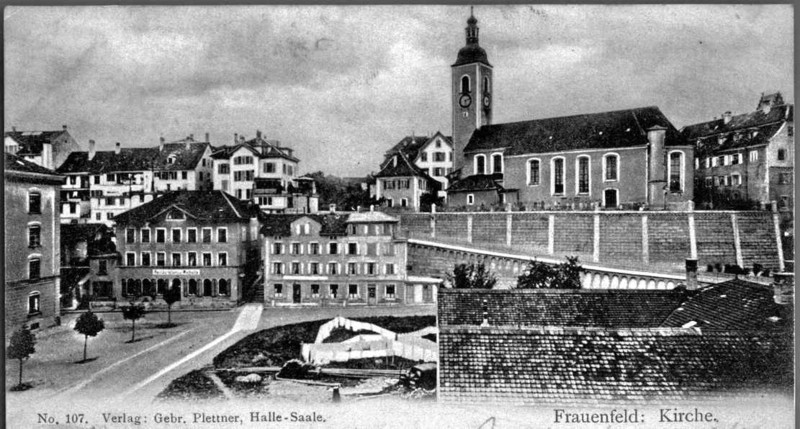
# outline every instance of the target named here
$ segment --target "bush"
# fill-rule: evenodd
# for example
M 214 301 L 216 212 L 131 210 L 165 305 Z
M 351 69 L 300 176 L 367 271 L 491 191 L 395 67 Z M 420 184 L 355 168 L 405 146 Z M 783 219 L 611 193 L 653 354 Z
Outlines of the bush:
M 461 289 L 491 289 L 496 285 L 497 279 L 494 274 L 489 271 L 482 262 L 481 264 L 460 264 L 455 266 L 453 272 L 446 274 L 447 280 L 452 288 Z
M 564 289 L 581 289 L 580 275 L 583 269 L 578 263 L 578 257 L 567 257 L 567 262 L 553 266 L 536 260 L 531 261 L 528 267 L 524 273 L 518 277 L 517 288 L 524 289 L 539 289 L 543 288 Z

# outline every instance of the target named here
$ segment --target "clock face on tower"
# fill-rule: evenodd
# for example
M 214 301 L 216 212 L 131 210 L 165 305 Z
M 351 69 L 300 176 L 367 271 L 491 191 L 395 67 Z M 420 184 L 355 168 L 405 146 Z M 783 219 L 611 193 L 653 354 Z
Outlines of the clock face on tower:
M 485 95 L 483 99 L 483 104 L 485 107 L 489 107 L 490 105 L 490 99 L 489 95 Z
M 469 106 L 470 106 L 471 102 L 472 101 L 470 96 L 466 94 L 463 94 L 459 99 L 459 103 L 461 107 L 465 108 Z

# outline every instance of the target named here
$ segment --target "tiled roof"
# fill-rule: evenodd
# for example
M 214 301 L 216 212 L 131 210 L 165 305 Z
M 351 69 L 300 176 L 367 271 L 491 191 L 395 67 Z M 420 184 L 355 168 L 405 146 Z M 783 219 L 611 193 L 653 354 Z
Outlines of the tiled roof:
M 158 147 L 140 148 L 121 148 L 119 155 L 114 150 L 108 151 L 97 151 L 90 161 L 88 151 L 72 152 L 56 171 L 63 173 L 82 173 L 99 174 L 117 172 L 125 172 L 149 170 L 159 171 L 166 170 L 190 170 L 196 168 L 210 143 L 190 143 L 187 150 L 186 143 L 166 143 L 162 150 Z M 174 163 L 167 162 L 170 158 L 174 159 Z
M 307 217 L 321 224 L 321 228 L 320 235 L 328 236 L 333 235 L 341 236 L 346 235 L 346 223 L 347 216 L 343 214 L 330 214 L 326 215 L 310 214 L 265 214 L 262 220 L 263 225 L 261 231 L 263 235 L 270 237 L 285 237 L 291 235 L 291 224 L 296 220 L 305 217 Z
M 703 287 L 691 296 L 668 316 L 661 326 L 678 327 L 691 323 L 705 332 L 710 329 L 717 330 L 750 330 L 793 329 L 793 306 L 775 304 L 774 292 L 771 287 L 738 279 Z
M 114 217 L 114 221 L 119 225 L 130 224 L 137 225 L 145 223 L 164 215 L 169 208 L 173 207 L 201 221 L 216 222 L 230 221 L 235 222 L 247 221 L 254 216 L 262 216 L 257 206 L 249 204 L 221 191 L 192 191 L 182 190 L 168 193 L 140 206 L 122 213 Z
M 265 140 L 260 137 L 253 139 L 231 146 L 223 146 L 216 149 L 212 155 L 213 159 L 225 159 L 229 158 L 238 150 L 243 147 L 247 148 L 256 156 L 263 159 L 270 158 L 282 158 L 296 162 L 300 160 L 286 152 L 287 148 L 281 148 L 277 145 L 277 141 L 271 140 Z
M 432 137 L 416 136 L 406 136 L 399 142 L 386 152 L 384 161 L 382 162 L 381 167 L 382 168 L 389 162 L 394 154 L 399 153 L 403 153 L 409 161 L 414 162 L 419 155 L 419 151 L 435 138 L 439 137 L 447 143 L 452 146 L 452 137 L 448 136 L 444 136 L 441 132 L 437 131 Z
M 42 153 L 42 144 L 49 143 L 68 131 L 64 130 L 58 130 L 56 131 L 15 131 L 5 132 L 5 137 L 11 137 L 20 145 L 20 149 L 17 153 L 20 155 L 36 155 Z
M 53 177 L 63 181 L 62 177 L 52 170 L 43 167 L 32 162 L 28 161 L 21 157 L 10 153 L 4 153 L 4 170 L 6 174 L 15 172 L 22 173 L 29 173 L 53 176 Z
M 368 212 L 358 212 L 349 214 L 346 223 L 380 223 L 389 222 L 396 223 L 400 220 L 396 218 L 379 211 L 370 211 Z
M 608 149 L 644 145 L 648 142 L 646 134 L 647 130 L 653 127 L 667 127 L 665 145 L 674 145 L 685 144 L 684 140 L 667 118 L 656 106 L 623 110 L 543 119 L 484 126 L 474 131 L 464 151 L 469 152 L 482 151 L 505 148 L 505 156 L 513 155 L 556 152 L 581 149 Z
M 770 139 L 781 127 L 783 123 L 774 123 L 776 124 L 767 125 L 760 127 L 754 136 L 752 132 L 742 133 L 738 136 L 734 133 L 729 134 L 720 142 L 717 136 L 713 136 L 697 140 L 696 157 L 712 156 L 726 152 L 737 151 L 743 148 L 749 148 L 768 144 Z
M 391 160 L 374 176 L 377 177 L 421 177 L 429 179 L 431 178 L 426 173 L 412 162 L 401 152 L 393 155 Z
M 728 124 L 725 124 L 723 118 L 701 123 L 694 124 L 684 127 L 681 131 L 684 136 L 688 139 L 695 139 L 701 137 L 706 137 L 718 134 L 731 132 L 739 130 L 755 129 L 772 124 L 785 121 L 788 117 L 792 115 L 793 105 L 788 104 L 771 107 L 768 114 L 761 110 L 739 115 L 732 116 Z
M 488 314 L 488 325 L 493 326 L 571 326 L 633 328 L 640 327 L 658 327 L 685 299 L 684 292 L 677 290 L 604 290 L 562 289 L 524 289 L 504 290 L 482 289 L 440 289 L 438 300 L 438 314 L 440 326 L 457 325 L 482 325 L 484 305 Z
M 447 191 L 448 193 L 457 192 L 480 191 L 503 190 L 503 187 L 496 182 L 495 176 L 491 175 L 471 175 L 459 180 L 458 180 L 451 184 Z
M 783 332 L 703 332 L 676 328 L 602 330 L 546 328 L 508 328 L 442 327 L 439 334 L 440 366 L 439 399 L 448 402 L 490 402 L 506 404 L 531 404 L 547 402 L 600 402 L 618 400 L 629 402 L 660 402 L 685 398 L 715 397 L 744 390 L 765 389 L 790 393 L 793 385 L 793 347 L 791 335 Z

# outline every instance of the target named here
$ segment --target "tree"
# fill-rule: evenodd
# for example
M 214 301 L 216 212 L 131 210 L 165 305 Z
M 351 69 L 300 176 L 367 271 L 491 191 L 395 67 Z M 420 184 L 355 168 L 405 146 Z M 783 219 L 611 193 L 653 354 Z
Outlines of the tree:
M 497 282 L 495 275 L 488 270 L 483 263 L 477 264 L 459 264 L 455 266 L 453 272 L 446 274 L 447 281 L 453 288 L 460 289 L 490 289 L 494 287 Z
M 87 358 L 87 347 L 88 337 L 90 336 L 94 337 L 105 328 L 103 320 L 98 318 L 90 309 L 77 318 L 74 330 L 85 336 L 83 356 L 83 362 L 85 362 Z
M 132 301 L 129 306 L 121 307 L 124 319 L 132 321 L 132 337 L 130 342 L 135 342 L 135 323 L 137 319 L 143 318 L 146 313 L 145 307 L 141 304 L 134 304 Z
M 441 208 L 444 204 L 444 198 L 437 195 L 435 191 L 433 192 L 426 192 L 420 196 L 420 211 L 425 212 L 431 212 L 431 206 L 435 204 L 437 208 Z
M 580 289 L 581 286 L 580 275 L 583 269 L 578 263 L 578 257 L 567 257 L 567 262 L 558 264 L 554 266 L 535 260 L 531 261 L 524 273 L 518 277 L 517 288 L 526 289 L 538 289 L 542 288 L 565 289 Z
M 22 390 L 23 386 L 22 380 L 23 374 L 23 364 L 35 351 L 35 336 L 30 330 L 24 327 L 19 330 L 14 332 L 11 337 L 9 345 L 7 349 L 7 357 L 10 359 L 17 359 L 19 362 L 19 382 L 17 388 Z
M 172 326 L 171 319 L 171 308 L 174 303 L 180 300 L 181 295 L 181 291 L 179 287 L 173 286 L 166 289 L 162 297 L 166 303 L 168 307 L 168 319 L 167 326 Z

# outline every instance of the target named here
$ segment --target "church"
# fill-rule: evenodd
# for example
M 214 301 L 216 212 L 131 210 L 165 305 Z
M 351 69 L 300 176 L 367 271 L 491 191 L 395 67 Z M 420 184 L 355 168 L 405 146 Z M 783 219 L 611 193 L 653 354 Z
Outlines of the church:
M 654 106 L 499 124 L 493 124 L 493 69 L 486 52 L 479 44 L 478 20 L 471 13 L 466 26 L 466 45 L 459 50 L 451 75 L 452 135 L 454 151 L 454 172 L 447 190 L 449 207 L 467 210 L 512 204 L 530 209 L 597 207 L 612 209 L 684 209 L 693 198 L 694 149 L 658 108 Z

